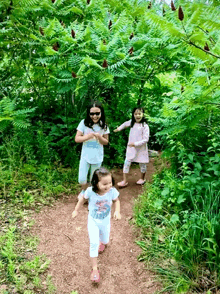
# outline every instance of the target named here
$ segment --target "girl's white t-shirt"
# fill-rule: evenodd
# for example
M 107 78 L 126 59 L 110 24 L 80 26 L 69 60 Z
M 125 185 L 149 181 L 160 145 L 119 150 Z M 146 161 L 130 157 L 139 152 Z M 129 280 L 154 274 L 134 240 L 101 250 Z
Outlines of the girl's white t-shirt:
M 99 143 L 99 141 L 95 139 L 90 139 L 90 140 L 83 142 L 81 154 L 81 158 L 85 159 L 88 163 L 93 164 L 97 164 L 102 162 L 103 160 L 104 153 L 103 149 L 103 145 Z M 94 133 L 98 132 L 100 135 L 109 134 L 110 132 L 108 126 L 106 130 L 102 129 L 98 124 L 94 124 L 91 129 L 84 124 L 84 118 L 80 123 L 76 129 L 84 134 L 82 135 L 86 135 L 90 133 Z
M 85 192 L 84 197 L 86 199 L 88 199 L 89 203 L 89 215 L 93 218 L 97 220 L 102 220 L 106 218 L 111 216 L 110 211 L 111 213 L 112 200 L 116 200 L 118 198 L 119 194 L 118 190 L 114 187 L 113 187 L 105 194 L 101 196 L 92 190 L 92 187 L 88 187 Z

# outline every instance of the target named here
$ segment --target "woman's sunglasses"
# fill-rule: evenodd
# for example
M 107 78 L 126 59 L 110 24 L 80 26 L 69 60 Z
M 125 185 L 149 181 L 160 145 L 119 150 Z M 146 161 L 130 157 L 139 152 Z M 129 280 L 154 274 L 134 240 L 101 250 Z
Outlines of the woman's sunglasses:
M 94 115 L 98 116 L 102 113 L 100 112 L 90 112 L 90 116 L 94 116 Z

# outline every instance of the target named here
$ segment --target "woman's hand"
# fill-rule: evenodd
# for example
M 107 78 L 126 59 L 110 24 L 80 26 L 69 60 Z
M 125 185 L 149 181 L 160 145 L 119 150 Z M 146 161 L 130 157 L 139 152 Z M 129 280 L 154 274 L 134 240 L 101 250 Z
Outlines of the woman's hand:
M 135 144 L 132 142 L 133 143 L 129 143 L 128 146 L 131 147 L 135 147 Z
M 74 210 L 72 214 L 72 218 L 74 218 L 78 215 L 78 211 Z
M 118 128 L 117 127 L 114 131 L 113 129 L 113 132 L 119 132 Z
M 116 211 L 114 213 L 114 219 L 116 220 L 121 219 L 121 215 L 120 212 Z

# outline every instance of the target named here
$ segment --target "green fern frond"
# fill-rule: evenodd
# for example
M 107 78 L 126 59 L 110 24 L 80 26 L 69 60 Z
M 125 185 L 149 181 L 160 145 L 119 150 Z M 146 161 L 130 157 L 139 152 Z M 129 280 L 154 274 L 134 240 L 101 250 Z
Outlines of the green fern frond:
M 162 30 L 164 35 L 167 35 L 171 37 L 180 39 L 180 38 L 185 36 L 184 32 L 183 32 L 182 28 L 177 27 L 174 23 L 169 22 L 164 18 L 156 14 L 149 11 L 146 15 L 145 18 L 148 23 L 149 23 L 151 27 L 152 25 L 156 28 L 160 28 L 160 30 Z
M 81 62 L 82 58 L 81 56 L 72 54 L 72 55 L 69 56 L 68 61 L 68 65 L 74 68 L 77 68 L 75 67 L 79 66 L 80 62 Z
M 30 123 L 28 123 L 22 120 L 17 119 L 13 121 L 13 125 L 16 127 L 21 128 L 26 128 L 30 126 Z
M 124 64 L 126 63 L 127 59 L 127 57 L 125 58 L 124 59 L 119 61 L 108 67 L 110 71 L 111 70 L 118 69 L 120 67 Z
M 107 26 L 99 19 L 94 19 L 92 23 L 91 24 L 93 33 L 98 34 L 96 35 L 104 39 L 108 37 L 109 35 L 109 31 Z
M 13 113 L 13 116 L 21 116 L 25 115 L 26 117 L 26 114 L 34 112 L 36 110 L 36 106 L 35 108 L 27 109 L 29 108 L 25 109 L 17 110 Z
M 80 0 L 75 0 L 75 1 L 78 5 L 80 8 L 84 10 L 86 6 L 86 1 Z
M 23 9 L 27 7 L 30 8 L 36 7 L 36 6 L 40 4 L 41 0 L 15 0 L 14 2 L 14 6 L 18 6 L 19 5 L 22 9 L 23 7 Z
M 66 78 L 59 79 L 61 78 L 54 78 L 57 83 L 70 83 L 74 80 L 71 78 L 70 78 L 68 79 L 69 78 L 64 79 Z
M 0 119 L 0 132 L 3 132 L 10 124 L 11 123 L 7 120 L 5 120 L 1 121 Z
M 65 79 L 66 78 L 71 78 L 71 73 L 67 70 L 61 70 L 63 71 L 59 71 L 59 75 L 60 77 Z

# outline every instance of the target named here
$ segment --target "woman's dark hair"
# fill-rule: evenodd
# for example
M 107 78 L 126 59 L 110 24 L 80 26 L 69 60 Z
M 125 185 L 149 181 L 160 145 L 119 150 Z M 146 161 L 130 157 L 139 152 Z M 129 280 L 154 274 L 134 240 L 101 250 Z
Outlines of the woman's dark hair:
M 101 116 L 99 121 L 98 122 L 99 126 L 106 131 L 107 127 L 105 120 L 105 114 L 104 109 L 102 105 L 99 101 L 91 101 L 91 102 L 87 107 L 87 112 L 86 119 L 84 121 L 85 126 L 90 127 L 88 128 L 92 128 L 92 127 L 94 123 L 91 118 L 90 115 L 90 110 L 92 107 L 96 107 L 100 109 L 101 113 Z
M 111 175 L 112 177 L 112 186 L 116 185 L 115 184 L 115 181 L 110 171 L 109 171 L 105 168 L 104 167 L 100 167 L 100 168 L 95 170 L 91 181 L 92 186 L 92 190 L 95 192 L 99 192 L 97 191 L 99 190 L 97 185 L 101 178 L 107 176 L 107 175 Z
M 142 111 L 144 115 L 144 108 L 140 107 L 135 107 L 132 112 L 131 127 L 131 129 L 136 121 L 134 115 L 135 111 L 138 110 Z M 145 122 L 146 124 L 146 119 L 143 114 L 142 120 L 139 122 L 142 123 L 143 126 Z

